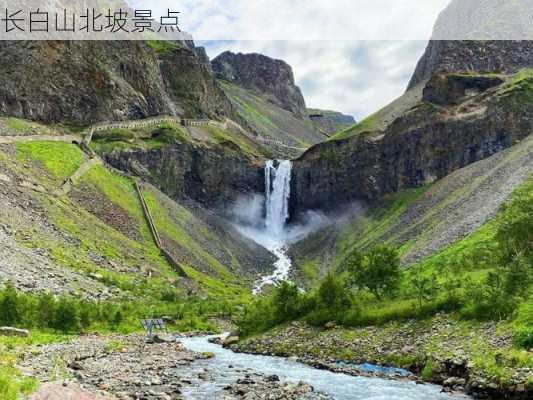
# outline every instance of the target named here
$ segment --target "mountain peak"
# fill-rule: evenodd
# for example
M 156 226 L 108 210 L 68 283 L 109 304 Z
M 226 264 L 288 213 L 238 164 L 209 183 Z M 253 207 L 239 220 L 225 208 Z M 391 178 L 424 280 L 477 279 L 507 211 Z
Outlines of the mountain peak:
M 305 101 L 299 88 L 296 86 L 292 69 L 286 62 L 263 55 L 255 53 L 245 54 L 226 51 L 215 58 L 212 62 L 212 67 L 216 77 L 239 85 L 245 88 L 254 90 L 263 95 L 266 95 L 270 101 L 278 105 L 282 108 L 302 117 L 306 115 L 306 110 Z

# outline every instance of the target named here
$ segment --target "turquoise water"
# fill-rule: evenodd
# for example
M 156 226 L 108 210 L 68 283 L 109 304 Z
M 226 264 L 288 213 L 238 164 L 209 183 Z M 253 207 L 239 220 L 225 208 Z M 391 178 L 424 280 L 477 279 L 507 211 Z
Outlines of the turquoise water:
M 226 386 L 242 376 L 243 372 L 256 372 L 268 375 L 274 374 L 279 376 L 282 381 L 303 381 L 312 385 L 316 390 L 324 392 L 339 400 L 435 400 L 470 399 L 466 396 L 440 393 L 441 387 L 428 384 L 419 385 L 412 381 L 350 376 L 351 375 L 316 369 L 288 358 L 236 353 L 208 342 L 209 337 L 179 338 L 188 349 L 199 352 L 211 352 L 215 354 L 215 358 L 193 362 L 194 373 L 208 374 L 209 379 L 203 380 L 193 380 L 193 386 L 184 388 L 183 395 L 188 399 L 198 400 L 202 399 L 216 399 L 218 394 Z

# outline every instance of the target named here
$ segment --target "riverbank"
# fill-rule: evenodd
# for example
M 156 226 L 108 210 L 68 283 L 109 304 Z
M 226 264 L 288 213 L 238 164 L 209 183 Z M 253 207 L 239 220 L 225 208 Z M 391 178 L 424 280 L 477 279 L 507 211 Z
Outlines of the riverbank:
M 162 335 L 152 343 L 147 343 L 144 335 L 113 335 L 107 336 L 91 335 L 74 338 L 64 343 L 56 343 L 29 347 L 23 352 L 17 366 L 23 375 L 30 376 L 41 383 L 37 392 L 32 395 L 31 400 L 61 400 L 66 393 L 85 400 L 131 400 L 135 399 L 152 400 L 164 400 L 195 399 L 197 389 L 205 386 L 212 387 L 212 382 L 220 378 L 209 368 L 215 355 L 211 352 L 193 351 L 188 349 L 172 335 Z M 231 380 L 223 385 L 214 386 L 217 392 L 208 398 L 226 400 L 265 398 L 266 394 L 275 396 L 270 398 L 288 400 L 304 399 L 309 400 L 329 400 L 330 397 L 315 391 L 311 385 L 301 382 L 283 382 L 275 375 L 262 374 L 250 369 L 231 367 Z
M 383 326 L 346 329 L 330 325 L 328 329 L 313 328 L 299 321 L 280 327 L 260 336 L 248 338 L 230 346 L 231 350 L 249 353 L 293 357 L 311 366 L 354 375 L 383 376 L 382 371 L 367 371 L 359 369 L 355 365 L 366 363 L 404 368 L 416 375 L 410 378 L 442 385 L 445 391 L 464 392 L 479 398 L 494 398 L 530 399 L 533 395 L 533 353 L 529 351 L 514 349 L 509 329 L 503 324 L 460 321 L 448 316 L 439 315 L 425 321 L 413 321 L 390 323 Z M 406 377 L 392 374 L 391 378 L 407 379 Z

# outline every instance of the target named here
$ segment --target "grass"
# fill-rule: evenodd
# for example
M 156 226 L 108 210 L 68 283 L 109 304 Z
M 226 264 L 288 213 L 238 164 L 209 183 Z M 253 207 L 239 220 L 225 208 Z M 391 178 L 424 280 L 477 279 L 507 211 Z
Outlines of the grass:
M 228 271 L 228 267 L 224 265 L 203 248 L 201 243 L 197 241 L 196 235 L 201 235 L 203 240 L 213 241 L 217 239 L 202 222 L 184 208 L 176 204 L 170 209 L 168 204 L 164 204 L 152 191 L 146 190 L 144 193 L 145 200 L 154 220 L 154 222 L 161 236 L 166 236 L 182 249 L 195 258 L 201 260 L 208 265 L 213 275 L 228 282 L 236 282 L 237 278 L 233 274 Z
M 218 144 L 223 145 L 227 143 L 231 143 L 236 146 L 243 152 L 250 155 L 258 156 L 259 154 L 258 150 L 254 147 L 252 143 L 247 139 L 231 132 L 224 130 L 214 126 L 208 126 L 207 130 L 210 136 L 217 141 Z
M 17 143 L 16 147 L 17 151 L 17 160 L 23 163 L 36 162 L 44 166 L 47 172 L 49 172 L 55 180 L 62 181 L 74 173 L 84 161 L 84 155 L 77 145 L 60 142 L 52 142 L 44 141 L 42 142 L 37 142 Z
M 7 118 L 6 122 L 6 126 L 10 129 L 17 132 L 24 132 L 30 130 L 34 125 L 29 121 L 17 118 L 16 118 L 10 117 L 12 118 Z
M 306 280 L 311 284 L 315 283 L 319 280 L 320 276 L 320 271 L 319 273 L 320 265 L 320 260 L 316 259 L 311 259 L 313 260 L 307 260 L 302 266 L 302 272 Z
M 172 41 L 162 40 L 147 40 L 146 42 L 148 45 L 150 47 L 158 53 L 158 54 L 162 55 L 166 55 L 171 54 L 177 49 L 180 47 L 178 44 Z
M 410 189 L 391 195 L 385 196 L 380 204 L 352 222 L 343 229 L 337 242 L 337 257 L 335 261 L 335 266 L 340 264 L 348 252 L 355 248 L 363 249 L 381 241 L 382 238 L 393 224 L 397 223 L 402 214 L 407 210 L 409 206 L 426 193 L 430 186 L 426 186 L 420 188 Z
M 255 102 L 260 104 L 264 101 L 258 97 L 247 92 L 247 96 L 253 101 L 249 101 L 243 96 L 241 94 L 242 89 L 230 83 L 219 79 L 221 85 L 230 98 L 236 105 L 239 110 L 244 116 L 247 121 L 251 121 L 255 123 L 271 129 L 276 129 L 276 125 L 265 115 L 259 111 L 257 107 L 251 103 Z
M 329 138 L 328 140 L 340 140 L 355 136 L 361 133 L 374 131 L 378 122 L 378 114 L 376 113 L 371 115 L 359 122 L 352 126 L 342 130 Z
M 37 389 L 39 384 L 35 378 L 23 376 L 17 369 L 15 365 L 18 358 L 25 353 L 25 350 L 31 345 L 44 344 L 65 341 L 70 336 L 34 331 L 27 337 L 4 337 L 0 336 L 0 399 L 5 400 L 16 400 L 29 395 Z

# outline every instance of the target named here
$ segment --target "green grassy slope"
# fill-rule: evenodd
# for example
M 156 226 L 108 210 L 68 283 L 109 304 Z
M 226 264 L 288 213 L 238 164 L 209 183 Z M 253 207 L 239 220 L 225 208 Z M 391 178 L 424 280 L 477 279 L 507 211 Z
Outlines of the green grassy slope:
M 387 196 L 371 206 L 364 205 L 337 224 L 316 233 L 295 246 L 293 253 L 299 274 L 303 280 L 323 275 L 329 268 L 334 268 L 340 264 L 348 252 L 354 248 L 365 249 L 382 242 L 388 242 L 399 247 L 404 264 L 413 264 L 444 249 L 480 228 L 486 222 L 495 216 L 499 207 L 515 188 L 533 172 L 533 166 L 530 156 L 533 150 L 533 137 L 529 137 L 518 144 L 485 160 L 472 164 L 429 186 L 410 190 Z
M 182 288 L 188 285 L 172 269 L 155 245 L 131 179 L 99 165 L 92 167 L 74 186 L 68 195 L 57 197 L 51 194 L 63 181 L 79 167 L 86 157 L 76 145 L 56 142 L 32 142 L 0 146 L 0 162 L 4 174 L 9 178 L 8 182 L 0 181 L 14 204 L 20 203 L 21 207 L 6 207 L 0 215 L 0 223 L 16 228 L 17 245 L 44 255 L 55 266 L 69 270 L 95 281 L 95 291 L 100 290 L 101 283 L 112 291 L 152 296 L 170 287 Z M 198 281 L 199 287 L 208 293 L 213 291 L 219 298 L 245 294 L 245 282 L 233 273 L 245 271 L 248 266 L 239 263 L 212 229 L 185 206 L 180 206 L 152 188 L 147 199 L 153 207 L 157 223 L 165 236 L 176 243 L 184 255 L 184 265 Z M 40 192 L 18 186 L 18 182 L 29 181 L 42 188 Z M 246 252 L 248 248 L 239 248 L 240 242 L 234 242 L 235 252 Z M 193 233 L 187 231 L 191 226 Z M 210 242 L 218 245 L 209 246 Z
M 291 113 L 278 107 L 255 93 L 224 81 L 220 81 L 221 86 L 226 94 L 230 99 L 240 117 L 257 133 L 266 138 L 280 140 L 285 143 L 297 147 L 306 147 L 324 140 L 326 137 L 315 129 L 311 121 L 297 118 Z

